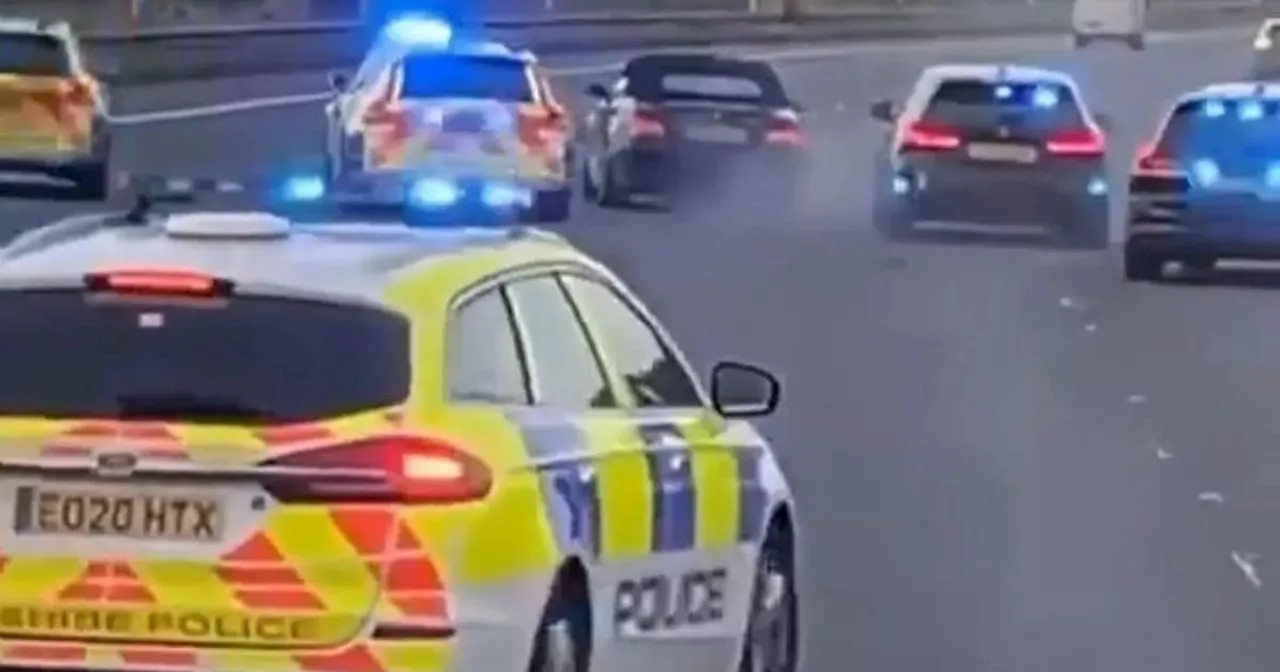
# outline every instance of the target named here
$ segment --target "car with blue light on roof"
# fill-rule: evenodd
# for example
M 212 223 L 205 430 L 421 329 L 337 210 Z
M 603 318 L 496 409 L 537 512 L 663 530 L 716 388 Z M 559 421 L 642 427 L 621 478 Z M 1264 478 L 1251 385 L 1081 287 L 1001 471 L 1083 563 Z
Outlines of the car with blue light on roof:
M 1124 259 L 1125 277 L 1133 282 L 1162 280 L 1170 262 L 1177 262 L 1185 273 L 1200 274 L 1211 272 L 1220 260 L 1280 260 L 1280 86 L 1257 82 L 1214 84 L 1179 97 L 1164 116 L 1151 139 L 1140 151 L 1131 170 Z
M 78 198 L 101 199 L 109 188 L 111 133 L 107 88 L 90 68 L 74 30 L 66 22 L 0 17 L 0 125 L 6 130 L 0 136 L 0 173 L 42 177 L 58 181 L 63 193 L 74 193 Z M 30 185 L 27 178 L 21 186 Z
M 554 234 L 527 227 L 416 227 L 353 219 L 308 221 L 231 202 L 266 194 L 233 181 L 132 179 L 139 201 L 129 213 L 85 213 L 21 234 L 0 251 L 0 347 L 10 358 L 0 385 L 0 437 L 17 502 L 0 561 L 27 561 L 21 581 L 65 586 L 0 622 L 0 635 L 31 642 L 22 664 L 56 669 L 70 647 L 123 662 L 122 671 L 153 669 L 137 655 L 140 636 L 190 672 L 213 672 L 233 660 L 248 672 L 316 672 L 320 661 L 341 661 L 344 672 L 491 672 L 497 670 L 794 669 L 799 641 L 798 512 L 781 466 L 751 421 L 776 409 L 781 384 L 759 366 L 725 360 L 713 366 L 705 387 L 653 313 L 605 266 Z M 121 599 L 103 606 L 83 597 L 102 585 L 99 566 L 112 566 Z M 58 617 L 72 612 L 137 627 L 106 628 Z M 82 513 L 105 506 L 115 513 L 104 523 Z
M 877 226 L 890 238 L 912 238 L 923 223 L 1039 226 L 1058 241 L 1071 247 L 1106 248 L 1109 238 L 1106 117 L 1091 111 L 1074 80 L 1065 73 L 1040 68 L 997 64 L 953 64 L 925 68 L 901 107 L 887 99 L 872 104 L 871 116 L 885 126 L 884 138 L 874 158 L 874 214 Z
M 572 126 L 570 116 L 556 97 L 547 76 L 531 53 L 456 31 L 450 24 L 429 16 L 402 16 L 387 24 L 355 73 L 337 72 L 331 76 L 333 99 L 326 105 L 327 130 L 324 156 L 328 181 L 337 186 L 367 188 L 390 193 L 413 188 L 445 210 L 457 204 L 484 203 L 501 194 L 508 200 L 493 206 L 519 210 L 526 220 L 563 221 L 570 217 L 572 200 Z

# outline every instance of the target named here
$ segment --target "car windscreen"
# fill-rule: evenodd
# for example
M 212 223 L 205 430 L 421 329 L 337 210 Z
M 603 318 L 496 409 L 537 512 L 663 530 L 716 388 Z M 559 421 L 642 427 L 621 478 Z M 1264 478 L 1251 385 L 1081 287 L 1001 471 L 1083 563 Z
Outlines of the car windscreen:
M 402 97 L 413 99 L 468 98 L 524 103 L 533 102 L 535 97 L 525 63 L 512 58 L 451 54 L 418 54 L 407 57 L 403 65 Z
M 770 107 L 785 107 L 790 104 L 781 81 L 774 70 L 766 63 L 720 59 L 691 59 L 650 57 L 633 61 L 623 74 L 628 79 L 628 93 L 641 100 L 650 102 L 687 100 L 751 104 Z
M 32 76 L 65 77 L 71 70 L 67 51 L 61 40 L 50 36 L 34 34 L 0 34 L 0 73 Z
M 979 80 L 956 79 L 940 83 L 926 106 L 923 117 L 931 122 L 941 123 L 967 130 L 983 131 L 1000 127 L 1012 128 L 1020 133 L 1043 135 L 1066 128 L 1079 128 L 1085 124 L 1079 101 L 1069 87 L 1056 83 L 1002 83 Z
M 1227 160 L 1233 163 L 1268 164 L 1280 161 L 1280 104 L 1273 101 L 1230 100 L 1210 100 L 1206 101 L 1190 101 L 1179 104 L 1170 116 L 1161 135 L 1159 147 L 1163 154 L 1181 159 L 1208 158 Z
M 403 318 L 376 308 L 310 301 L 240 296 L 219 302 L 138 301 L 59 290 L 0 292 L 0 352 L 6 353 L 6 375 L 0 378 L 0 415 L 82 418 L 111 417 L 198 423 L 285 423 L 313 421 L 402 403 L 409 391 L 409 327 Z

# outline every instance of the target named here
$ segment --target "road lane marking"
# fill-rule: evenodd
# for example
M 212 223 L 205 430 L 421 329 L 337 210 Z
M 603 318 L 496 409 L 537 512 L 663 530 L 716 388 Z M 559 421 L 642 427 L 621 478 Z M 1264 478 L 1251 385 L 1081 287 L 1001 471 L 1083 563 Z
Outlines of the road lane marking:
M 918 54 L 922 51 L 943 51 L 960 47 L 980 47 L 984 49 L 1033 48 L 1054 44 L 1056 37 L 1040 35 L 1036 36 L 1017 36 L 983 39 L 909 40 L 875 43 L 842 44 L 760 50 L 747 46 L 727 46 L 724 50 L 777 62 L 838 59 L 861 53 L 891 53 L 906 52 Z M 279 108 L 302 106 L 323 102 L 331 96 L 329 91 L 286 96 L 248 99 L 217 104 L 119 115 L 112 118 L 115 124 L 126 126 L 185 121 Z M 1240 28 L 1207 30 L 1193 33 L 1153 33 L 1149 40 L 1154 43 L 1188 43 L 1217 41 L 1229 36 L 1241 36 Z M 623 60 L 605 63 L 548 69 L 554 77 L 578 77 L 615 72 L 623 66 Z M 1065 47 L 1068 38 L 1064 35 L 1061 40 Z

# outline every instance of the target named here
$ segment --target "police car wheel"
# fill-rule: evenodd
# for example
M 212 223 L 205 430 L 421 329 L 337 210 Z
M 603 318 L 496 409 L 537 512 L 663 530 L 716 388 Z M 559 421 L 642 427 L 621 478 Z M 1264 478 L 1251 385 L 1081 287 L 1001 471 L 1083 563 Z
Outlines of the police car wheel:
M 529 663 L 528 672 L 590 672 L 591 640 L 590 601 L 584 579 L 570 571 L 562 571 L 556 582 L 543 613 L 535 638 L 533 650 Z
M 794 581 L 794 567 L 790 549 L 775 527 L 762 549 L 758 559 L 751 611 L 748 620 L 739 672 L 795 672 L 798 660 L 798 606 Z

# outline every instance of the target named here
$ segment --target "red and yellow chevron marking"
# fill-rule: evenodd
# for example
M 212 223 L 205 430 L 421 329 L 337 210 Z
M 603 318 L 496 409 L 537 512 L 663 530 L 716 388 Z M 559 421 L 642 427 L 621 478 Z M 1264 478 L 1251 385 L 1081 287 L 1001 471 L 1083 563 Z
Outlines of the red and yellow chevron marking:
M 42 667 L 83 670 L 120 670 L 124 669 L 163 670 L 177 672 L 202 672 L 210 670 L 237 669 L 246 672 L 432 672 L 446 669 L 452 656 L 452 646 L 449 642 L 431 641 L 393 641 L 387 640 L 353 644 L 329 651 L 286 654 L 251 651 L 186 649 L 182 648 L 110 647 L 95 645 L 51 643 L 31 644 L 18 643 L 0 646 L 0 663 L 8 665 L 38 665 Z

